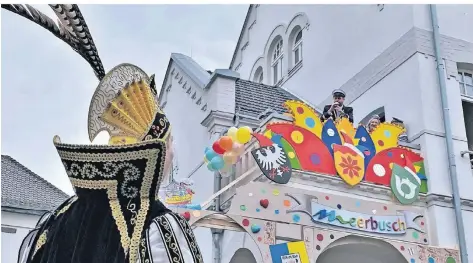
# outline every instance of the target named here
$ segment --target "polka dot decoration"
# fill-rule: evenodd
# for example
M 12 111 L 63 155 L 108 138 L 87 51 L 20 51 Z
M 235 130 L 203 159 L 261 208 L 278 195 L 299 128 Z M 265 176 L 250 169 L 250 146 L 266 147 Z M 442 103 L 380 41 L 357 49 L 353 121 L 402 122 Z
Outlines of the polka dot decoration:
M 331 198 L 329 196 L 325 196 L 325 199 L 328 200 Z
M 261 193 L 264 194 L 266 193 L 266 190 L 265 189 L 261 189 Z
M 435 259 L 431 257 L 428 258 L 428 263 L 435 263 Z
M 256 212 L 260 212 L 261 210 L 258 208 L 256 208 Z
M 383 208 L 385 211 L 389 209 L 388 208 L 387 206 L 383 206 Z
M 285 207 L 290 207 L 291 205 L 291 204 L 290 200 L 285 200 L 284 199 L 283 204 Z
M 358 207 L 362 206 L 361 205 L 361 202 L 360 201 L 356 201 L 355 205 Z
M 295 223 L 296 221 L 296 223 L 300 221 L 300 216 L 298 214 L 294 214 L 292 218 Z
M 301 107 L 297 107 L 297 113 L 299 114 L 303 114 L 304 113 L 304 109 Z
M 281 192 L 277 189 L 274 189 L 272 193 L 273 193 L 274 196 L 278 196 L 280 193 Z
M 313 153 L 312 155 L 311 153 L 310 160 L 313 163 L 311 164 L 318 165 L 319 165 L 321 161 L 319 155 L 315 153 Z
M 315 123 L 316 124 L 313 118 L 309 117 L 308 116 L 305 120 L 305 125 L 306 123 L 307 127 L 311 128 L 315 127 Z
M 289 158 L 293 159 L 294 157 L 295 159 L 295 153 L 291 151 L 292 152 L 289 152 L 287 153 Z
M 403 251 L 405 250 L 405 247 L 404 246 L 400 246 L 400 250 Z
M 248 219 L 243 219 L 242 221 L 242 225 L 246 227 L 249 226 L 249 222 L 250 223 Z
M 304 140 L 304 137 L 302 133 L 301 132 L 296 130 L 291 133 L 291 138 L 293 142 L 297 144 L 301 144 Z
M 279 210 L 275 210 L 275 214 L 279 215 L 277 214 L 279 214 Z
M 379 146 L 382 146 L 380 147 L 384 146 L 384 141 L 380 140 L 377 141 L 379 142 L 377 142 Z
M 244 205 L 240 205 L 240 210 L 242 211 L 246 211 L 246 206 Z
M 263 240 L 261 239 L 263 238 L 259 237 L 256 239 L 260 242 Z
M 411 258 L 410 263 L 415 263 L 416 262 L 415 259 Z
M 330 236 L 330 239 L 334 239 L 334 235 L 332 233 Z
M 418 239 L 419 238 L 419 234 L 417 232 L 413 232 L 413 234 L 412 235 L 414 239 Z
M 321 248 L 318 244 L 316 247 L 316 250 L 320 251 Z
M 337 204 L 337 208 L 340 209 L 343 207 L 339 204 Z
M 248 196 L 252 197 L 253 195 L 253 193 L 249 193 Z
M 375 174 L 376 175 L 380 177 L 382 177 L 386 175 L 386 171 L 384 167 L 380 164 L 375 164 L 374 163 L 373 170 Z
M 446 263 L 456 263 L 456 261 L 453 257 L 449 257 L 446 259 Z
M 322 234 L 317 234 L 317 240 L 319 241 L 323 241 L 324 238 Z
M 329 129 L 328 128 L 327 133 L 330 137 L 333 137 L 335 135 L 335 131 L 333 129 Z
M 386 138 L 390 138 L 391 136 L 391 132 L 389 130 L 385 130 L 384 133 L 384 135 Z

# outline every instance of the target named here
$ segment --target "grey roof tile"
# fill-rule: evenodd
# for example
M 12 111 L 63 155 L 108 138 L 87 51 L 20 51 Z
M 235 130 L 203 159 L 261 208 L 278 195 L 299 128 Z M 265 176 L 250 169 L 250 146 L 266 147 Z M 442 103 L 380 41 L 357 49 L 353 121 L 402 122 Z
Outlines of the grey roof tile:
M 8 155 L 1 155 L 1 202 L 2 200 L 1 206 L 5 207 L 21 209 L 45 211 L 49 211 L 53 210 L 68 198 L 68 195 L 41 177 L 30 170 Z
M 241 114 L 259 118 L 266 110 L 270 109 L 282 114 L 288 111 L 283 107 L 283 103 L 288 100 L 299 100 L 298 98 L 281 88 L 262 84 L 246 80 L 238 79 L 235 86 L 235 112 L 239 112 Z

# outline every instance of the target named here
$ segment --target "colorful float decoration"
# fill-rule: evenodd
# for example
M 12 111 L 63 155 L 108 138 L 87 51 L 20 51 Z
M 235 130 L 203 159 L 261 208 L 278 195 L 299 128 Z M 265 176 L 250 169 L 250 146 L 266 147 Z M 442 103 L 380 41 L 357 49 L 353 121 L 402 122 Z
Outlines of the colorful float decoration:
M 289 182 L 293 169 L 338 176 L 350 186 L 354 186 L 363 181 L 375 184 L 391 187 L 394 195 L 401 204 L 411 204 L 417 200 L 419 193 L 427 193 L 427 186 L 423 158 L 418 154 L 398 144 L 398 137 L 406 130 L 398 125 L 387 123 L 382 123 L 370 133 L 361 124 L 356 130 L 346 117 L 335 121 L 330 119 L 322 123 L 317 113 L 310 106 L 298 101 L 288 101 L 283 104 L 288 110 L 293 119 L 293 123 L 285 122 L 267 124 L 265 134 L 253 134 L 260 144 L 260 148 L 253 150 L 252 154 L 264 175 L 272 181 L 282 184 Z
M 207 168 L 211 171 L 219 171 L 223 175 L 228 175 L 231 170 L 233 165 L 237 163 L 240 158 L 240 156 L 244 151 L 245 147 L 243 146 L 251 140 L 253 131 L 250 127 L 244 126 L 239 128 L 233 127 L 229 128 L 226 134 L 218 139 L 213 143 L 211 148 L 207 147 L 204 151 L 204 160 L 207 165 Z
M 305 242 L 301 241 L 295 242 L 290 242 L 272 245 L 269 246 L 270 251 L 272 260 L 273 263 L 309 263 L 309 257 L 306 248 Z
M 193 184 L 191 180 L 188 179 L 184 180 L 177 181 L 173 179 L 167 186 L 163 187 L 159 190 L 159 199 L 166 204 L 167 207 L 179 207 L 193 209 L 195 205 L 192 204 L 192 200 L 195 193 L 191 188 Z

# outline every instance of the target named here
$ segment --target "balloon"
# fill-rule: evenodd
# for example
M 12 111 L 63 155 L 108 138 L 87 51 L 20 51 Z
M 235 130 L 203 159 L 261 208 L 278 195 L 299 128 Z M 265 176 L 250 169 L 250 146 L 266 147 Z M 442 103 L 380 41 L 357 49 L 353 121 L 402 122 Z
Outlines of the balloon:
M 215 171 L 216 169 L 213 167 L 212 162 L 210 162 L 207 164 L 207 168 L 211 171 Z
M 247 126 L 243 126 L 245 127 L 240 127 L 237 132 L 237 141 L 242 144 L 244 144 L 250 141 L 251 139 L 252 129 Z
M 222 177 L 228 177 L 233 173 L 231 173 L 233 169 L 233 165 L 231 164 L 225 164 L 225 166 L 220 170 Z
M 242 154 L 244 150 L 244 146 L 243 145 L 238 143 L 234 143 L 233 145 L 233 149 L 232 152 L 236 155 L 238 156 Z
M 207 151 L 205 155 L 206 159 L 208 160 L 212 160 L 214 157 L 218 155 L 214 150 L 211 149 Z
M 212 146 L 212 149 L 218 154 L 223 154 L 225 151 L 226 150 L 222 148 L 219 143 L 219 140 L 218 140 L 214 142 Z M 208 159 L 211 160 L 211 158 Z
M 220 147 L 226 151 L 228 151 L 232 150 L 233 146 L 233 142 L 231 137 L 229 136 L 224 136 L 219 139 L 219 143 Z
M 209 147 L 205 147 L 204 152 L 204 154 L 209 150 L 211 149 Z
M 236 141 L 237 139 L 237 134 L 238 128 L 234 127 L 231 127 L 227 132 L 227 136 L 231 137 L 233 141 Z
M 222 157 L 220 156 L 215 156 L 215 158 L 214 156 L 210 162 L 212 165 L 212 166 L 215 170 L 219 170 L 223 168 L 225 163 Z
M 226 164 L 230 164 L 234 162 L 234 158 L 235 159 L 238 157 L 232 152 L 227 152 L 223 155 L 223 159 L 225 163 Z
M 209 162 L 206 156 L 205 155 L 203 159 L 205 163 L 208 163 Z

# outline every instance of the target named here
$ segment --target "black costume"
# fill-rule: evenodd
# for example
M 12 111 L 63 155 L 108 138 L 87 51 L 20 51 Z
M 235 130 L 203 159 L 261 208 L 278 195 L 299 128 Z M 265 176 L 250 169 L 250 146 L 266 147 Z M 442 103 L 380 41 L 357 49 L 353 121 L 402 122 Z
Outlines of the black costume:
M 26 17 L 48 29 L 68 44 L 91 64 L 100 82 L 93 96 L 89 110 L 88 127 L 91 142 L 100 131 L 107 130 L 111 137 L 108 145 L 83 145 L 63 144 L 57 136 L 53 140 L 76 194 L 52 212 L 45 215 L 40 219 L 35 229 L 28 234 L 20 248 L 18 262 L 23 263 L 167 263 L 198 263 L 203 262 L 201 253 L 197 244 L 192 230 L 185 218 L 170 211 L 158 199 L 158 191 L 164 176 L 163 172 L 166 154 L 167 142 L 171 127 L 168 120 L 156 101 L 156 91 L 153 77 L 148 77 L 145 72 L 136 66 L 129 64 L 122 64 L 112 69 L 105 75 L 104 70 L 90 34 L 77 5 L 50 5 L 59 17 L 62 31 L 54 31 L 58 28 L 46 17 L 28 5 L 29 12 L 21 5 L 1 5 L 6 9 Z

